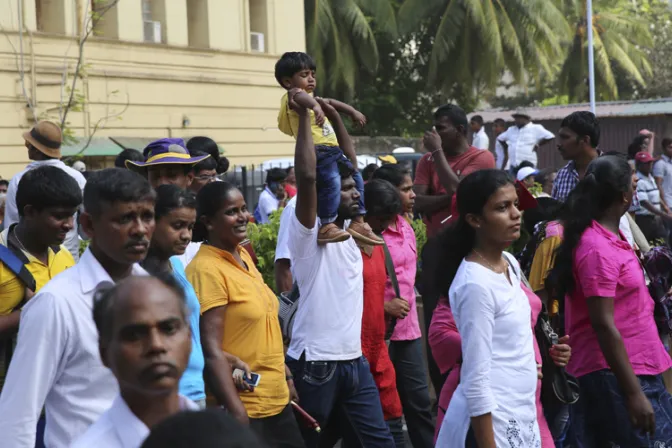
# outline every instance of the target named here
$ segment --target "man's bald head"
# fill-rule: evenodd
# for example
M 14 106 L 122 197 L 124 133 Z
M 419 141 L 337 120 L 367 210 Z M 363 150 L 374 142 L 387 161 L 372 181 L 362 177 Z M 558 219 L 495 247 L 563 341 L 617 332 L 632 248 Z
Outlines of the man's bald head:
M 100 287 L 96 294 L 93 313 L 99 333 L 99 349 L 103 364 L 111 369 L 118 381 L 123 396 L 130 394 L 140 394 L 144 396 L 155 394 L 176 393 L 180 377 L 186 368 L 191 350 L 191 338 L 184 292 L 173 276 L 157 277 L 130 277 L 114 285 Z
M 189 313 L 183 288 L 175 278 L 169 274 L 164 275 L 152 276 L 131 276 L 115 284 L 111 283 L 100 284 L 94 296 L 93 315 L 95 324 L 101 341 L 109 341 L 114 317 L 113 309 L 118 302 L 120 297 L 128 296 L 129 293 L 136 293 L 140 290 L 154 287 L 171 290 L 179 298 L 185 319 L 187 319 Z

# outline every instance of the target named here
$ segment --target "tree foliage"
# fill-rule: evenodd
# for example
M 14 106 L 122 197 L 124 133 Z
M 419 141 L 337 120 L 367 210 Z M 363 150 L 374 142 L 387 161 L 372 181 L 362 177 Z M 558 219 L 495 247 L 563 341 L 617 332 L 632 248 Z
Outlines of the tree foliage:
M 651 75 L 647 80 L 647 84 L 641 93 L 635 92 L 645 98 L 659 98 L 672 96 L 672 11 L 667 0 L 643 0 L 635 12 L 641 15 L 648 24 L 653 38 L 653 45 L 645 50 L 651 69 Z
M 411 32 L 425 19 L 439 17 L 440 21 L 434 38 L 427 77 L 429 84 L 445 91 L 453 88 L 456 83 L 473 89 L 494 88 L 501 78 L 504 71 L 508 70 L 519 84 L 529 82 L 528 76 L 535 79 L 541 72 L 552 73 L 553 63 L 562 53 L 562 37 L 568 33 L 568 24 L 562 12 L 553 1 L 546 0 L 405 0 L 398 14 L 401 35 Z
M 372 25 L 374 21 L 376 30 L 392 39 L 397 36 L 397 26 L 396 17 L 390 0 L 305 0 L 306 36 L 308 51 L 316 60 L 322 89 L 330 94 L 335 94 L 349 98 L 354 92 L 360 66 L 369 73 L 377 73 L 380 64 L 379 52 Z
M 323 93 L 351 101 L 369 117 L 369 123 L 363 132 L 369 135 L 389 135 L 412 136 L 421 134 L 429 125 L 432 108 L 446 101 L 456 102 L 468 111 L 488 103 L 494 106 L 514 108 L 531 104 L 562 104 L 588 100 L 587 31 L 584 0 L 306 0 L 306 13 L 308 49 L 318 60 Z M 667 97 L 672 89 L 672 17 L 667 0 L 593 0 L 593 24 L 597 94 L 599 100 Z M 511 85 L 522 87 L 521 93 L 515 97 L 497 98 L 495 94 L 507 71 L 512 77 Z
M 618 68 L 626 76 L 642 87 L 646 85 L 645 79 L 652 73 L 644 48 L 651 48 L 653 41 L 645 19 L 633 13 L 628 13 L 628 8 L 612 0 L 596 0 L 593 4 L 593 32 L 596 90 L 601 100 L 611 100 L 620 98 L 615 72 Z M 588 97 L 588 57 L 586 5 L 584 0 L 563 0 L 566 13 L 574 29 L 559 77 L 559 85 L 562 92 L 567 94 L 571 101 L 585 101 Z

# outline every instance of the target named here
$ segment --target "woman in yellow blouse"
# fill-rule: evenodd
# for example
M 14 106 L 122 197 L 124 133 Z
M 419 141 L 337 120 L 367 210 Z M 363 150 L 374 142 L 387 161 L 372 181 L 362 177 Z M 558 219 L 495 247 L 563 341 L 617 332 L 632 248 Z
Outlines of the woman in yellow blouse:
M 257 387 L 251 387 L 239 376 L 234 376 L 250 420 L 250 427 L 271 447 L 304 447 L 303 441 L 290 404 L 290 389 L 295 394 L 292 378 L 285 366 L 282 335 L 278 317 L 278 300 L 256 268 L 248 252 L 239 244 L 246 239 L 250 215 L 241 192 L 229 183 L 216 181 L 205 186 L 197 195 L 197 214 L 207 233 L 207 239 L 187 268 L 187 276 L 198 296 L 201 308 L 201 337 L 205 358 L 206 383 L 215 399 L 222 394 L 222 385 L 215 383 L 207 373 L 226 367 L 226 361 L 235 369 L 243 370 L 248 378 L 251 372 L 261 375 Z

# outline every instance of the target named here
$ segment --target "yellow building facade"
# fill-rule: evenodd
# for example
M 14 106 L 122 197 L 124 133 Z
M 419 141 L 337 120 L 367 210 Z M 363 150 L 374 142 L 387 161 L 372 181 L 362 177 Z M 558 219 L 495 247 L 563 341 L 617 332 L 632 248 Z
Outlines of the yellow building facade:
M 29 162 L 21 135 L 34 124 L 34 117 L 48 117 L 57 122 L 69 97 L 73 71 L 79 57 L 80 37 L 89 20 L 96 20 L 95 31 L 83 46 L 83 70 L 74 93 L 80 105 L 67 115 L 68 128 L 78 137 L 147 138 L 209 136 L 219 143 L 232 164 L 251 164 L 274 158 L 290 156 L 293 152 L 293 141 L 277 130 L 277 112 L 283 89 L 276 83 L 273 73 L 275 61 L 284 51 L 303 51 L 305 47 L 304 14 L 303 0 L 113 0 L 1 0 L 0 5 L 0 158 L 0 176 L 9 178 Z

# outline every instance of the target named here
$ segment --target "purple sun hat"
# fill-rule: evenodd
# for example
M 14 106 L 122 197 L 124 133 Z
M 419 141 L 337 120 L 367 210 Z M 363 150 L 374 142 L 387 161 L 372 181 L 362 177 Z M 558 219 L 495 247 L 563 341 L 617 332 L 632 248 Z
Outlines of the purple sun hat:
M 128 160 L 125 163 L 127 168 L 136 171 L 141 171 L 150 166 L 170 164 L 190 165 L 194 165 L 209 157 L 209 154 L 201 156 L 192 157 L 187 150 L 183 139 L 177 138 L 166 138 L 151 142 L 143 151 L 145 162 L 139 162 Z

